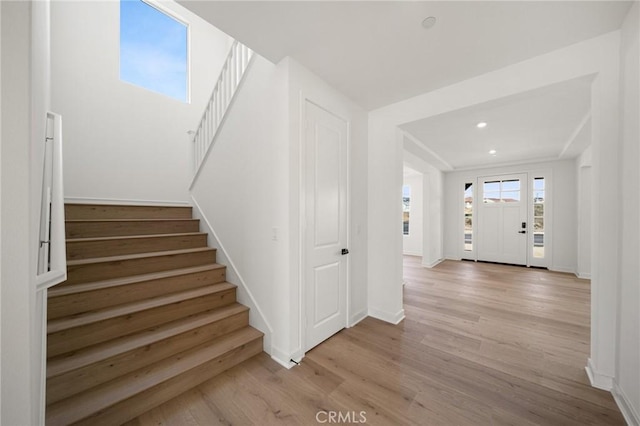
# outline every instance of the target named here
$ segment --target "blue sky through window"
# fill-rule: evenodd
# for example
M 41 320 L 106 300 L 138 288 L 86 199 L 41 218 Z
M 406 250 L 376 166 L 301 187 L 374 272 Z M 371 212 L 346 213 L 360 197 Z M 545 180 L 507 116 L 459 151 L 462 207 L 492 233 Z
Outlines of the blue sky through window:
M 187 74 L 188 70 L 187 57 L 187 26 L 140 0 L 120 0 L 120 76 L 122 80 L 185 102 L 188 100 L 187 89 Z

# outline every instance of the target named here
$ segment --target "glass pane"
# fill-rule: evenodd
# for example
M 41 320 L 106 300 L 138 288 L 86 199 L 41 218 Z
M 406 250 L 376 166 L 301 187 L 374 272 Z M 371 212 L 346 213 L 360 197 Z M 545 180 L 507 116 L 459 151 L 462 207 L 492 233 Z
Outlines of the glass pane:
M 544 190 L 545 188 L 545 179 L 543 178 L 535 178 L 534 181 L 534 190 Z
M 545 196 L 545 195 L 544 191 L 535 191 L 534 194 L 534 202 L 536 203 L 540 203 L 544 202 Z
M 538 247 L 534 246 L 533 252 L 533 256 L 536 258 L 544 258 L 544 255 L 545 251 L 543 246 Z
M 544 258 L 544 232 L 534 232 L 534 239 L 533 256 L 536 258 Z
M 409 223 L 410 201 L 410 197 L 411 189 L 409 185 L 403 185 L 402 191 L 403 191 L 403 235 L 409 235 Z
M 510 180 L 502 181 L 502 191 L 519 191 L 520 189 L 520 180 L 515 179 L 517 180 Z
M 502 201 L 505 202 L 519 202 L 520 200 L 520 192 L 518 191 L 512 191 L 508 192 L 502 192 Z
M 534 217 L 534 233 L 540 231 L 544 231 L 544 218 L 542 217 Z
M 143 1 L 120 1 L 120 80 L 166 95 L 184 102 L 188 101 L 188 38 L 188 27 Z
M 534 216 L 537 217 L 542 217 L 544 214 L 544 204 L 540 203 L 536 203 L 535 205 L 534 203 Z
M 485 192 L 483 202 L 486 203 L 499 203 L 500 201 L 500 192 Z
M 483 190 L 485 193 L 490 192 L 499 192 L 500 190 L 500 182 L 498 181 L 490 181 L 488 182 L 484 182 Z

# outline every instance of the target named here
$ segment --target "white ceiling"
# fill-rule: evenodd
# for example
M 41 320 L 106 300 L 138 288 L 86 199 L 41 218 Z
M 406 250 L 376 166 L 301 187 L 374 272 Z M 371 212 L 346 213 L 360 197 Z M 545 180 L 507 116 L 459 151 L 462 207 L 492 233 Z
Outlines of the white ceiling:
M 367 110 L 371 110 L 476 76 L 619 28 L 632 3 L 624 1 L 269 1 L 177 1 L 276 64 L 285 56 L 292 57 Z M 402 126 L 413 141 L 408 145 L 425 147 L 422 157 L 440 169 L 447 170 L 502 164 L 575 157 L 590 143 L 589 98 L 589 80 L 577 80 L 407 124 Z M 437 24 L 429 30 L 422 29 L 421 22 L 427 16 L 436 16 Z M 487 129 L 479 130 L 474 126 L 480 120 L 489 122 Z M 498 151 L 495 157 L 488 154 L 490 148 Z
M 445 164 L 444 169 L 470 168 L 481 164 L 486 166 L 496 164 L 526 162 L 564 158 L 570 158 L 579 154 L 589 143 L 589 132 L 585 132 L 588 122 L 590 107 L 591 78 L 582 78 L 556 84 L 545 88 L 490 102 L 405 124 L 402 128 L 426 147 L 438 155 Z M 487 122 L 487 127 L 480 129 L 475 125 L 480 122 Z M 498 152 L 494 157 L 488 153 L 492 148 Z
M 367 110 L 374 109 L 551 51 L 619 28 L 631 3 L 616 1 L 227 1 L 177 0 L 183 5 L 275 63 L 290 55 Z M 435 16 L 438 21 L 429 31 L 422 28 L 421 21 L 428 16 Z

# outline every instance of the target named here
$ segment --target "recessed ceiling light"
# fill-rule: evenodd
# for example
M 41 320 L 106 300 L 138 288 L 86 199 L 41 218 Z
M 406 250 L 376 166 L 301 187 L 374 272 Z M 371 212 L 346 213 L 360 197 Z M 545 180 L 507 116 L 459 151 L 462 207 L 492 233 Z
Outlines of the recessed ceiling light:
M 477 128 L 485 128 L 487 125 L 487 123 L 485 122 L 480 122 L 476 124 Z
M 495 149 L 491 149 L 489 152 L 490 155 L 496 155 L 497 151 Z
M 428 29 L 432 28 L 436 23 L 437 19 L 431 15 L 423 20 L 421 25 L 422 25 L 423 28 Z

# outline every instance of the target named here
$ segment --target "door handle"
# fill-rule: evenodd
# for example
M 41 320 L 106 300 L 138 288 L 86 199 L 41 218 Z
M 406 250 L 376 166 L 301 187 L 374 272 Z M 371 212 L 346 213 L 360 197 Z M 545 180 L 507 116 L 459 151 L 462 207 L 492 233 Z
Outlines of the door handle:
M 342 256 L 343 255 L 345 255 L 349 254 L 349 250 L 347 248 L 343 248 L 341 251 Z
M 522 234 L 526 234 L 526 230 L 522 230 L 518 231 L 518 233 Z

